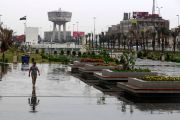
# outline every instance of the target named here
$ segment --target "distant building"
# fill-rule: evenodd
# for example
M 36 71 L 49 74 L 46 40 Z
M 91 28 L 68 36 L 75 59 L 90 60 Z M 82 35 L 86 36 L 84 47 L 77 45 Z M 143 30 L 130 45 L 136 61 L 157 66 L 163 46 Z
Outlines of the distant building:
M 129 13 L 124 13 L 124 18 L 121 22 L 120 20 L 120 24 L 114 25 L 111 26 L 113 27 L 109 27 L 108 32 L 108 33 L 110 32 L 114 32 L 112 33 L 116 32 L 125 33 L 125 34 L 129 32 L 129 30 L 131 30 L 134 26 L 135 25 L 136 25 L 136 29 L 138 30 L 142 30 L 150 28 L 154 28 L 155 29 L 159 27 L 167 27 L 165 28 L 169 29 L 169 20 L 166 20 L 161 17 L 157 14 L 150 14 L 147 12 L 133 12 L 132 15 Z
M 75 39 L 79 37 L 84 37 L 85 36 L 85 32 L 73 32 L 73 38 Z
M 16 43 L 20 44 L 25 42 L 25 35 L 18 35 L 13 37 L 13 42 Z
M 38 34 L 38 27 L 26 27 L 25 32 L 25 44 L 32 45 L 38 44 L 38 39 L 39 41 L 38 37 L 39 39 Z
M 120 24 L 120 29 L 119 27 L 120 32 L 126 33 L 130 31 L 129 30 L 133 28 L 135 24 L 137 30 L 144 30 L 150 28 L 158 29 L 156 28 L 160 27 L 164 27 L 168 29 L 169 29 L 169 20 L 166 20 L 161 17 L 157 14 L 150 14 L 147 12 L 133 12 L 132 17 L 129 17 L 129 19 L 121 21 Z
M 61 32 L 60 35 L 61 42 L 58 37 L 60 36 L 58 36 L 59 32 L 60 31 L 56 31 L 55 33 L 55 37 L 53 41 L 52 37 L 53 31 L 47 31 L 45 32 L 44 33 L 44 42 L 51 42 L 51 38 L 52 40 L 52 42 L 56 43 L 60 43 L 71 41 L 72 37 L 71 36 L 71 32 L 70 31 L 66 31 L 66 41 L 64 39 L 64 32 Z

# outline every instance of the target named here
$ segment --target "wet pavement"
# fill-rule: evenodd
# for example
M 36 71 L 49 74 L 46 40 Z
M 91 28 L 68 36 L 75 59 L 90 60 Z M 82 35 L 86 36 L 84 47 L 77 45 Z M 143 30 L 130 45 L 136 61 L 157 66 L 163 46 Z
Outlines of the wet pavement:
M 180 116 L 180 103 L 134 103 L 125 99 L 121 97 L 116 97 L 112 95 L 105 94 L 91 86 L 88 85 L 76 78 L 67 73 L 70 69 L 69 67 L 63 65 L 57 64 L 38 64 L 41 74 L 41 76 L 38 76 L 36 86 L 34 90 L 32 87 L 31 80 L 28 76 L 28 71 L 22 70 L 20 69 L 22 68 L 21 64 L 15 65 L 11 64 L 7 67 L 0 67 L 0 105 L 0 120 L 65 120 L 120 120 L 118 119 L 127 120 L 161 120 L 178 119 Z M 179 69 L 179 67 L 175 68 L 172 65 L 168 66 L 159 66 L 158 71 L 163 72 L 164 69 L 170 69 L 167 67 L 172 67 L 173 70 L 169 70 L 168 74 L 178 74 L 179 71 L 174 73 L 174 69 Z M 137 63 L 142 65 L 144 61 L 138 60 Z M 149 65 L 155 71 L 157 66 L 153 66 Z

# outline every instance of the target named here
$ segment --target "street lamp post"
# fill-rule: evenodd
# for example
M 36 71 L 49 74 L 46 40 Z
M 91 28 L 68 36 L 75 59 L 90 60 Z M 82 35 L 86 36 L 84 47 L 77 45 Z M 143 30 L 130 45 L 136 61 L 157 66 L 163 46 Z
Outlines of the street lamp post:
M 0 27 L 2 25 L 1 18 L 2 15 L 0 13 Z
M 95 29 L 96 31 L 95 27 L 95 23 L 96 17 L 93 17 L 94 21 L 94 29 L 93 40 L 96 41 L 96 38 L 95 31 L 96 33 Z
M 73 24 L 73 31 L 74 33 L 74 28 L 75 24 Z
M 178 17 L 178 27 L 179 25 L 179 15 L 175 15 Z
M 162 16 L 160 14 L 160 10 L 164 7 L 160 6 L 162 7 L 155 7 L 159 10 L 158 11 L 159 16 Z
M 79 46 L 79 37 L 78 30 L 78 26 L 79 22 L 77 20 L 76 24 L 77 22 L 77 40 L 76 41 Z

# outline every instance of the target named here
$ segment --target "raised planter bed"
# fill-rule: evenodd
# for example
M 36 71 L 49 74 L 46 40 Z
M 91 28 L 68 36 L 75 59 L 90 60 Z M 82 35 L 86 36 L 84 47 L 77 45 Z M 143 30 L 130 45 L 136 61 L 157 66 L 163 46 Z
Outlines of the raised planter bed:
M 134 86 L 141 88 L 149 89 L 147 88 L 151 89 L 155 88 L 160 89 L 169 89 L 167 88 L 172 89 L 180 89 L 180 81 L 149 81 L 143 80 L 136 78 L 129 78 L 128 80 L 128 84 Z
M 80 68 L 81 70 L 86 71 L 102 71 L 104 69 L 113 69 L 117 66 L 96 66 L 92 64 L 85 64 L 84 66 Z
M 127 83 L 118 83 L 117 86 L 120 87 L 120 88 L 132 93 L 137 94 L 165 94 L 163 95 L 168 94 L 180 94 L 180 81 L 148 81 L 136 78 L 129 78 Z
M 152 72 L 115 72 L 111 70 L 107 69 L 104 69 L 102 72 L 102 76 L 117 77 L 121 77 L 119 78 L 123 77 L 127 77 L 125 78 L 132 77 L 142 77 L 146 75 L 152 75 L 150 76 L 158 75 L 158 73 Z
M 89 80 L 89 79 L 93 80 L 97 80 L 96 76 L 94 76 L 94 72 L 99 72 L 103 70 L 104 69 L 112 69 L 116 67 L 117 66 L 97 66 L 90 64 L 85 64 L 84 67 L 79 67 L 79 70 L 82 78 Z
M 92 66 L 99 63 L 100 62 L 86 62 L 74 61 L 73 64 L 70 64 L 71 68 L 71 73 L 79 73 L 79 68 L 82 67 L 84 67 L 87 63 L 90 67 L 91 64 Z

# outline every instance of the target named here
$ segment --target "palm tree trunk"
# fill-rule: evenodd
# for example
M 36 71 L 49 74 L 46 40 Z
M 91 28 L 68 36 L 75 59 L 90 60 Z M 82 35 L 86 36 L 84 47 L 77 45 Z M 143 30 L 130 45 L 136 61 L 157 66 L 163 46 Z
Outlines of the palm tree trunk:
M 175 55 L 176 47 L 176 37 L 173 37 L 173 51 Z
M 148 38 L 146 36 L 146 49 L 147 51 L 149 46 L 148 45 Z
M 2 57 L 2 61 L 4 64 L 5 60 L 5 55 L 3 51 Z
M 137 37 L 136 40 L 136 51 L 138 51 L 138 44 L 139 46 L 138 42 Z
M 162 53 L 164 53 L 164 36 L 162 39 Z
M 89 50 L 91 47 L 90 36 L 89 39 Z
M 155 51 L 155 36 L 156 36 L 154 32 L 153 34 L 152 43 L 153 51 Z

